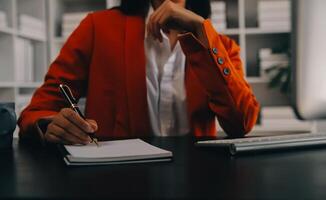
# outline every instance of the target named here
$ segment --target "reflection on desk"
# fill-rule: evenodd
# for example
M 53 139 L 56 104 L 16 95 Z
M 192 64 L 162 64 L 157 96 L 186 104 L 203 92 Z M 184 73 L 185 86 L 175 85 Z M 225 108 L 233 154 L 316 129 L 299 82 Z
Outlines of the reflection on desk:
M 206 149 L 196 148 L 194 145 L 195 139 L 187 137 L 177 138 L 150 138 L 144 140 L 156 146 L 172 151 L 174 155 L 174 161 L 169 163 L 132 164 L 95 167 L 70 168 L 66 167 L 59 152 L 53 147 L 44 147 L 28 144 L 19 144 L 16 140 L 12 151 L 0 150 L 0 198 L 79 198 L 83 197 L 88 198 L 115 198 L 207 198 L 241 199 L 286 198 L 290 199 L 303 198 L 310 198 L 326 199 L 326 173 L 325 169 L 326 157 L 326 149 L 316 150 L 256 155 L 236 158 L 229 157 L 227 153 L 213 149 Z

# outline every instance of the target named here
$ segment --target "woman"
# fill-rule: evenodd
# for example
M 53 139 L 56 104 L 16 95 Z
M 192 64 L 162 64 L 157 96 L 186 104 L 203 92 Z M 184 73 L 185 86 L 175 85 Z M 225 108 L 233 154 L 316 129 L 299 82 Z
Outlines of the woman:
M 20 137 L 31 136 L 39 130 L 40 136 L 51 143 L 88 144 L 91 140 L 87 135 L 92 132 L 98 137 L 137 137 L 147 135 L 167 136 L 192 134 L 198 137 L 216 135 L 215 117 L 230 137 L 241 137 L 250 131 L 256 122 L 258 110 L 258 104 L 248 84 L 244 79 L 238 46 L 233 41 L 214 30 L 210 21 L 206 19 L 209 14 L 209 1 L 183 0 L 150 0 L 154 11 L 146 17 L 149 3 L 145 1 L 124 0 L 119 8 L 92 13 L 87 16 L 66 42 L 57 58 L 52 64 L 45 78 L 44 84 L 35 93 L 30 104 L 23 112 L 19 120 L 19 125 L 21 129 Z M 87 96 L 86 115 L 90 120 L 84 120 L 70 109 L 64 108 L 67 106 L 57 87 L 62 83 L 69 85 L 77 99 L 83 96 Z

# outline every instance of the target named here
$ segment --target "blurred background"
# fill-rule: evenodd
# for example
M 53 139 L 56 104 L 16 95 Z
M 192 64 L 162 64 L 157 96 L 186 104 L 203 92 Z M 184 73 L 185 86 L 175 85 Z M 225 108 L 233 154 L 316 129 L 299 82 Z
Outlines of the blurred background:
M 218 32 L 232 38 L 240 45 L 246 78 L 252 87 L 262 107 L 260 118 L 255 131 L 310 131 L 316 127 L 316 123 L 298 121 L 290 105 L 289 96 L 289 87 L 291 38 L 291 0 L 211 0 L 212 14 L 211 19 Z M 29 102 L 32 94 L 41 84 L 50 63 L 55 59 L 66 39 L 88 12 L 107 9 L 119 5 L 121 0 L 0 0 L 0 102 L 15 102 L 17 115 Z M 79 104 L 85 103 L 84 98 Z

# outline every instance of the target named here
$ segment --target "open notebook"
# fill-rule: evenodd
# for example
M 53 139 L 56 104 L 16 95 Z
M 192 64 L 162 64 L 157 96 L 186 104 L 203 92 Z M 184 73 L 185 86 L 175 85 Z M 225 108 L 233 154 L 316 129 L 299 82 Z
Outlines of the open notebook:
M 99 147 L 95 144 L 91 144 L 84 146 L 63 145 L 65 153 L 64 160 L 67 165 L 101 165 L 116 164 L 133 163 L 156 162 L 167 161 L 171 161 L 172 157 L 172 152 L 153 146 L 139 139 L 130 139 L 126 140 L 121 140 L 111 141 L 99 142 Z

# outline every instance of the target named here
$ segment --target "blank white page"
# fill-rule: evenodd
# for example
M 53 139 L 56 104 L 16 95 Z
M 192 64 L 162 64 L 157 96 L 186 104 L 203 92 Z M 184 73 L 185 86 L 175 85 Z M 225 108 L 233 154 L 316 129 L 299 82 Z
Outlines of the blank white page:
M 111 141 L 99 142 L 99 147 L 95 144 L 90 144 L 85 146 L 81 146 L 65 145 L 66 150 L 69 152 L 72 157 L 79 158 L 86 158 L 84 159 L 91 158 L 89 159 L 96 158 L 117 158 L 139 156 L 153 156 L 155 155 L 160 156 L 164 155 L 168 156 L 172 156 L 172 153 L 168 151 L 159 148 L 151 145 L 139 139 L 130 139 L 126 140 L 121 140 Z

